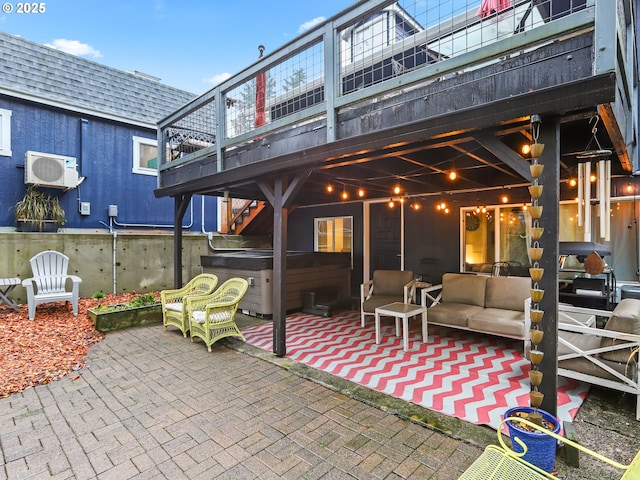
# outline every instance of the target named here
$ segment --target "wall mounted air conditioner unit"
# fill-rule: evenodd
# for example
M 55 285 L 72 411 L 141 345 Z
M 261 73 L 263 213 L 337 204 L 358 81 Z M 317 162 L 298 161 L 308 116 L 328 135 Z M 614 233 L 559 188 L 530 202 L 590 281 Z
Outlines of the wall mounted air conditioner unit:
M 25 183 L 42 186 L 67 189 L 77 187 L 78 181 L 77 163 L 75 157 L 64 156 L 31 151 L 27 151 L 25 155 Z

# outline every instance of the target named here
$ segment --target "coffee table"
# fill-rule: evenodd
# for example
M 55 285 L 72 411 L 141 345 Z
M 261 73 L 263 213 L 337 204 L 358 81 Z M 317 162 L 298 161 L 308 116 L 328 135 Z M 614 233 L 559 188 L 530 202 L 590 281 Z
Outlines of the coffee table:
M 403 347 L 404 351 L 408 351 L 408 319 L 421 314 L 422 320 L 422 337 L 423 343 L 427 342 L 428 337 L 427 328 L 428 330 L 427 319 L 427 308 L 421 305 L 407 304 L 400 302 L 396 302 L 375 308 L 376 345 L 380 343 L 380 315 L 391 316 L 395 318 L 396 326 L 396 336 L 399 336 L 400 324 L 400 319 L 402 319 L 403 339 Z

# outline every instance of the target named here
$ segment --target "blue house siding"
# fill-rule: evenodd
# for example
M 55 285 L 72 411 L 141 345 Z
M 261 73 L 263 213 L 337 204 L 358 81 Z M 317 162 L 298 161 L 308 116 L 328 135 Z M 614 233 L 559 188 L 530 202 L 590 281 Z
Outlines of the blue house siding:
M 0 227 L 14 226 L 14 213 L 11 207 L 22 198 L 27 188 L 24 181 L 25 152 L 32 151 L 76 157 L 79 176 L 85 180 L 75 188 L 68 190 L 40 188 L 59 197 L 67 218 L 65 228 L 106 228 L 110 226 L 108 205 L 118 205 L 117 223 L 126 224 L 127 228 L 169 226 L 173 224 L 174 201 L 170 198 L 156 199 L 152 191 L 157 187 L 157 176 L 133 173 L 133 136 L 157 140 L 156 122 L 175 109 L 193 99 L 196 95 L 166 85 L 148 76 L 125 72 L 18 37 L 0 31 L 0 109 L 11 111 L 11 157 L 0 155 L 0 165 L 3 175 L 0 181 Z M 191 231 L 202 231 L 201 197 L 195 196 L 192 215 L 189 209 L 185 218 Z M 205 201 L 205 222 L 209 229 L 217 226 L 217 199 L 208 197 Z M 90 203 L 90 215 L 80 215 L 80 203 Z M 113 224 L 117 229 L 125 226 Z
M 67 221 L 65 228 L 106 228 L 109 224 L 108 205 L 118 205 L 117 223 L 134 227 L 172 226 L 174 201 L 170 198 L 157 199 L 152 192 L 157 185 L 157 177 L 132 172 L 133 164 L 133 136 L 156 140 L 156 130 L 125 124 L 45 106 L 30 102 L 0 97 L 0 108 L 10 110 L 12 114 L 11 157 L 0 157 L 4 175 L 0 182 L 3 194 L 0 198 L 0 226 L 14 226 L 14 216 L 12 206 L 21 199 L 27 187 L 24 182 L 25 153 L 29 150 L 73 157 L 77 159 L 79 177 L 86 178 L 77 188 L 66 191 L 59 189 L 41 188 L 58 197 L 66 213 Z M 185 217 L 185 225 L 193 231 L 201 231 L 201 197 L 194 196 L 193 218 L 189 209 Z M 214 228 L 217 224 L 217 199 L 208 196 L 205 200 L 205 222 L 208 228 Z M 79 215 L 80 202 L 90 202 L 90 215 Z

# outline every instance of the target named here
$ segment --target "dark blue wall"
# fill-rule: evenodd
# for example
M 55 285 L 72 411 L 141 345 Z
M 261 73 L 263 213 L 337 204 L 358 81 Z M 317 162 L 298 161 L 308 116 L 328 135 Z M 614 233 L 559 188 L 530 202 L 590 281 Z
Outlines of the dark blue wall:
M 314 251 L 314 218 L 353 216 L 353 268 L 351 274 L 351 295 L 359 297 L 359 286 L 362 282 L 363 270 L 363 209 L 361 203 L 350 203 L 306 208 L 297 208 L 290 215 L 288 221 L 288 233 L 287 238 L 288 250 L 305 251 Z
M 59 189 L 41 189 L 59 197 L 67 218 L 65 228 L 103 228 L 109 223 L 108 206 L 113 204 L 118 206 L 117 222 L 138 225 L 173 225 L 174 200 L 170 198 L 156 199 L 153 192 L 157 185 L 157 177 L 132 173 L 133 159 L 133 136 L 156 139 L 156 130 L 143 128 L 70 112 L 24 101 L 10 99 L 2 97 L 0 101 L 0 108 L 11 110 L 11 143 L 12 157 L 0 157 L 2 168 L 0 207 L 0 226 L 14 226 L 14 218 L 12 206 L 21 199 L 27 187 L 24 182 L 24 155 L 27 150 L 77 157 L 79 175 L 86 177 L 80 186 L 65 192 Z M 206 197 L 205 202 L 205 222 L 207 230 L 215 230 L 217 225 L 217 203 L 215 197 Z M 193 221 L 190 230 L 201 231 L 201 196 L 195 196 L 193 202 Z M 90 203 L 90 216 L 80 216 L 79 201 Z M 191 224 L 191 210 L 187 209 L 182 225 Z

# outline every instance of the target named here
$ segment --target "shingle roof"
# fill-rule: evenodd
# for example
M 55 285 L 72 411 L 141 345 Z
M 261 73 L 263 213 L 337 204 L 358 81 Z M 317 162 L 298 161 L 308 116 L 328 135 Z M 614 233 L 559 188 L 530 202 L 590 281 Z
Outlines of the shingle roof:
M 2 32 L 0 34 L 0 93 L 25 98 L 44 103 L 128 122 L 147 124 L 154 124 L 186 103 L 196 97 L 196 95 L 135 74 L 122 71 Z

